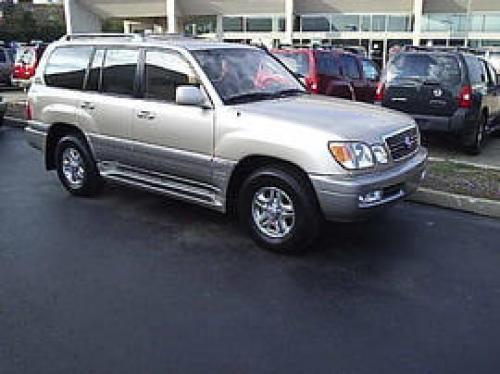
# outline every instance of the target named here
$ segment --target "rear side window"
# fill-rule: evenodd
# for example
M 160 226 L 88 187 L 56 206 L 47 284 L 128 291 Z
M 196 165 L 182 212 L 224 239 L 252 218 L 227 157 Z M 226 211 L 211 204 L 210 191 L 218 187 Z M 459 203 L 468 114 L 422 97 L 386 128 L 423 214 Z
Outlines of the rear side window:
M 309 55 L 305 53 L 278 53 L 274 55 L 289 69 L 296 74 L 303 76 L 308 76 L 310 68 L 309 61 Z
M 50 57 L 45 70 L 44 78 L 47 86 L 69 89 L 74 89 L 78 90 L 83 88 L 83 83 L 93 49 L 92 47 L 85 47 L 64 47 L 54 50 Z
M 133 96 L 139 54 L 138 50 L 122 49 L 118 49 L 114 50 L 110 49 L 106 53 L 104 66 L 102 70 L 102 92 L 126 96 Z
M 0 50 L 0 63 L 6 63 L 7 61 L 6 55 L 4 51 L 2 50 Z
M 484 83 L 486 78 L 486 73 L 484 65 L 479 59 L 473 56 L 465 56 L 466 65 L 468 66 L 470 84 L 473 85 Z
M 337 58 L 333 54 L 329 53 L 320 53 L 316 56 L 318 56 L 318 73 L 323 75 L 332 76 L 340 76 L 340 69 Z
M 171 102 L 176 100 L 176 90 L 178 86 L 193 83 L 190 79 L 194 77 L 194 73 L 186 60 L 176 52 L 152 51 L 146 52 L 145 73 L 146 89 L 145 98 Z
M 361 74 L 358 67 L 357 60 L 354 56 L 346 55 L 341 55 L 340 58 L 344 74 L 351 79 L 359 79 L 361 78 Z
M 367 79 L 374 81 L 378 81 L 380 77 L 380 73 L 378 67 L 372 61 L 368 60 L 362 60 L 362 62 L 364 73 Z
M 454 87 L 458 86 L 461 82 L 462 78 L 461 70 L 456 56 L 446 55 L 412 54 L 400 54 L 394 58 L 387 71 L 387 81 L 390 82 L 394 80 L 413 80 L 419 82 L 424 82 L 429 81 L 441 83 L 443 86 Z

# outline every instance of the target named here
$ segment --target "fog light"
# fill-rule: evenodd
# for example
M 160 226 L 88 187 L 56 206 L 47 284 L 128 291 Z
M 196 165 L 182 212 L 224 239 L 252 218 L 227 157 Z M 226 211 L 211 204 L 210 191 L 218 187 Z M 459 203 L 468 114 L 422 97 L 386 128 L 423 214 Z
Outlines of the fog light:
M 375 203 L 381 201 L 383 196 L 383 192 L 381 190 L 377 190 L 369 193 L 365 195 L 360 195 L 359 198 L 360 203 L 365 204 L 370 204 Z

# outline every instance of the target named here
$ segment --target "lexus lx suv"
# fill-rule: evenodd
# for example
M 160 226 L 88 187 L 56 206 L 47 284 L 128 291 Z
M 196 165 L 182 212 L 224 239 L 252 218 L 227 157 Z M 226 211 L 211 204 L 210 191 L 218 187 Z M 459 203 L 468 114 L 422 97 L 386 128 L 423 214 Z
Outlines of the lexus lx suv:
M 49 170 L 55 169 L 63 186 L 74 196 L 90 196 L 97 193 L 105 180 L 122 183 L 201 205 L 222 212 L 236 212 L 256 242 L 265 248 L 283 253 L 297 252 L 310 247 L 318 236 L 323 219 L 338 221 L 357 220 L 414 192 L 425 174 L 427 151 L 421 146 L 418 128 L 409 116 L 374 106 L 308 94 L 303 86 L 289 70 L 265 51 L 253 47 L 163 35 L 137 36 L 73 35 L 51 45 L 44 56 L 29 92 L 27 112 L 30 119 L 26 132 L 29 142 L 44 153 L 45 166 Z

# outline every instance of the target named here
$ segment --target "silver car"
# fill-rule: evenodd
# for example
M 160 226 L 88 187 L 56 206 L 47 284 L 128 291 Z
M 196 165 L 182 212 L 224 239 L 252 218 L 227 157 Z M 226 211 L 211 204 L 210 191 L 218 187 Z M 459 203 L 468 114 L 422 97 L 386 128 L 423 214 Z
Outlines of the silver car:
M 281 252 L 297 252 L 310 247 L 318 236 L 324 219 L 332 221 L 351 221 L 360 219 L 407 196 L 416 190 L 425 173 L 427 151 L 420 145 L 420 136 L 415 122 L 406 115 L 372 106 L 327 97 L 311 96 L 291 72 L 267 52 L 253 47 L 163 36 L 80 36 L 67 37 L 50 46 L 42 61 L 29 94 L 27 111 L 31 119 L 26 131 L 31 144 L 44 152 L 47 170 L 56 170 L 64 187 L 75 196 L 87 196 L 97 194 L 104 180 L 122 183 L 198 204 L 222 212 L 236 212 L 256 242 L 265 248 Z

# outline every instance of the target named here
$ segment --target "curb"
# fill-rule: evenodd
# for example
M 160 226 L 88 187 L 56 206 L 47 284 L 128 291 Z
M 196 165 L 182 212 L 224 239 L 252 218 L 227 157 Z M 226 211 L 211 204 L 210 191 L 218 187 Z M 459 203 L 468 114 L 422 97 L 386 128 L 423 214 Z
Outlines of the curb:
M 492 200 L 461 195 L 439 191 L 424 188 L 420 188 L 414 195 L 409 198 L 409 201 L 432 205 L 444 208 L 452 209 L 489 217 L 500 218 L 500 201 L 496 201 Z

